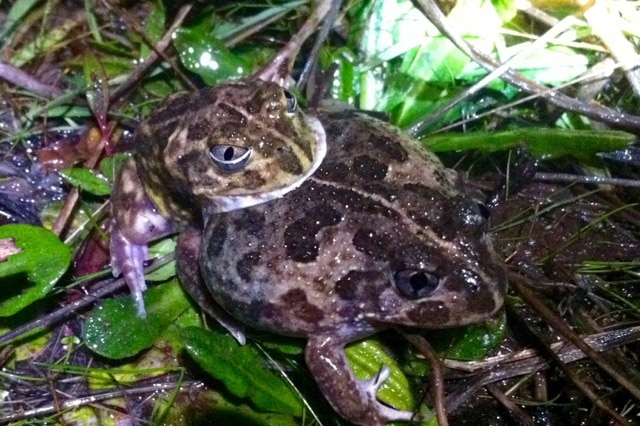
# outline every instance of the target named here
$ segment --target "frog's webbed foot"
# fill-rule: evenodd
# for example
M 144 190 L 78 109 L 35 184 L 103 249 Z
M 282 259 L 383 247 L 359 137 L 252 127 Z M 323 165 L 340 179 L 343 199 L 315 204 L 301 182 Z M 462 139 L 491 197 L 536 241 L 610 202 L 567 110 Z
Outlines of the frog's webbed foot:
M 364 381 L 356 378 L 349 365 L 344 352 L 344 346 L 348 341 L 342 336 L 332 336 L 326 335 L 315 336 L 309 339 L 305 351 L 306 362 L 322 392 L 334 409 L 342 416 L 351 422 L 360 425 L 383 425 L 390 421 L 424 421 L 421 417 L 410 411 L 398 410 L 383 404 L 377 399 L 376 394 L 380 386 L 389 378 L 390 369 L 384 365 L 373 379 Z
M 243 346 L 246 342 L 246 338 L 244 332 L 244 327 L 227 314 L 221 306 L 214 300 L 202 278 L 199 260 L 200 250 L 202 242 L 202 230 L 192 226 L 190 226 L 181 232 L 178 238 L 177 251 L 177 268 L 179 277 L 183 287 L 189 294 L 207 314 L 213 318 L 221 325 Z
M 142 318 L 146 317 L 143 296 L 146 286 L 144 275 L 144 262 L 149 259 L 148 243 L 174 232 L 173 224 L 160 215 L 153 204 L 144 191 L 142 183 L 139 179 L 135 162 L 130 158 L 123 167 L 118 177 L 112 198 L 112 213 L 113 221 L 111 225 L 110 240 L 111 265 L 114 276 L 122 275 L 134 299 L 138 315 Z

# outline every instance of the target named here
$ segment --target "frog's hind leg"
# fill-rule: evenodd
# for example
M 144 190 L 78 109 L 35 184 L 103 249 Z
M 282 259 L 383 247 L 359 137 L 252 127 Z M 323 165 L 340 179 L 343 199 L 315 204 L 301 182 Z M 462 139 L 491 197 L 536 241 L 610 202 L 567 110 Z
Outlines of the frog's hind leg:
M 414 412 L 398 410 L 383 404 L 376 397 L 377 390 L 389 376 L 390 372 L 389 368 L 384 366 L 375 377 L 369 380 L 360 380 L 356 378 L 346 358 L 344 351 L 344 345 L 354 339 L 347 339 L 338 332 L 316 335 L 309 338 L 305 351 L 306 362 L 320 389 L 334 409 L 342 416 L 354 424 L 372 426 L 384 425 L 390 421 L 425 421 Z
M 159 214 L 154 204 L 148 197 L 138 175 L 134 159 L 129 159 L 124 165 L 117 179 L 112 197 L 112 225 L 110 242 L 111 264 L 114 276 L 122 275 L 134 299 L 138 315 L 142 318 L 146 317 L 142 293 L 146 290 L 146 284 L 144 278 L 144 261 L 148 259 L 148 243 L 157 239 L 175 232 L 174 225 Z

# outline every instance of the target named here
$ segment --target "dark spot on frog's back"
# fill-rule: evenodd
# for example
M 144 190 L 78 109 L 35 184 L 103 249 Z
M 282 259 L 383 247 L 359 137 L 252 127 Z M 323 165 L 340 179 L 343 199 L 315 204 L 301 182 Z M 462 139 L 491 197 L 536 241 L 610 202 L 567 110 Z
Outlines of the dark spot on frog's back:
M 299 288 L 295 288 L 282 295 L 280 299 L 282 303 L 279 305 L 287 308 L 294 315 L 301 320 L 308 323 L 319 323 L 324 317 L 323 310 L 308 302 L 306 294 L 304 290 Z
M 349 166 L 343 163 L 337 162 L 328 163 L 324 162 L 319 168 L 315 175 L 320 179 L 340 182 L 345 180 L 349 174 L 350 170 Z
M 371 301 L 377 299 L 381 290 L 385 288 L 384 286 L 376 286 L 371 284 L 384 280 L 379 271 L 365 271 L 351 270 L 336 282 L 335 287 L 336 294 L 343 300 L 356 300 L 360 301 L 367 300 Z
M 376 135 L 372 133 L 369 137 L 369 142 L 375 149 L 380 151 L 393 160 L 397 162 L 402 163 L 406 161 L 408 157 L 408 153 L 399 143 L 395 142 L 393 138 L 388 137 L 380 135 Z
M 284 232 L 284 237 L 286 257 L 295 261 L 305 263 L 311 262 L 317 258 L 319 247 L 316 237 L 317 233 L 322 229 L 326 227 L 338 224 L 342 217 L 340 213 L 327 204 L 323 203 L 308 211 L 306 215 L 287 226 Z
M 264 210 L 260 209 L 242 209 L 240 218 L 236 221 L 234 221 L 233 229 L 241 229 L 249 235 L 258 236 L 262 235 L 265 228 L 265 221 Z
M 371 229 L 362 228 L 358 230 L 355 234 L 352 241 L 356 250 L 363 252 L 377 259 L 382 259 L 387 258 L 392 249 L 392 241 L 384 236 Z
M 206 250 L 208 259 L 212 259 L 219 256 L 221 252 L 227 237 L 227 226 L 224 220 L 219 220 L 216 224 L 208 234 L 207 239 Z
M 241 279 L 248 283 L 252 283 L 252 272 L 254 267 L 260 264 L 261 258 L 261 253 L 256 251 L 245 253 L 237 263 L 236 268 L 237 272 Z
M 353 168 L 356 174 L 367 181 L 372 181 L 370 180 L 379 181 L 384 180 L 388 170 L 388 166 L 367 155 L 363 155 L 355 158 L 353 162 Z

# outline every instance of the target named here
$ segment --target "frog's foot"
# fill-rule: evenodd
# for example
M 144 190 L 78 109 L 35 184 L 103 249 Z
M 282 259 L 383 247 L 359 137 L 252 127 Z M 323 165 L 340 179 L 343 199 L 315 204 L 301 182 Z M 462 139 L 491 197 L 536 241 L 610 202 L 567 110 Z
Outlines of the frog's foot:
M 133 159 L 129 159 L 123 166 L 117 180 L 112 198 L 112 213 L 113 221 L 111 225 L 110 240 L 111 264 L 114 276 L 122 275 L 134 299 L 138 315 L 142 318 L 146 317 L 142 293 L 146 290 L 146 284 L 144 278 L 144 261 L 149 259 L 148 243 L 174 232 L 174 224 L 163 217 L 144 191 L 144 187 L 137 173 L 137 167 Z
M 377 399 L 376 394 L 380 386 L 389 378 L 390 368 L 383 366 L 375 377 L 365 381 L 357 379 L 354 375 L 344 353 L 344 345 L 351 340 L 339 335 L 334 336 L 325 334 L 309 338 L 305 352 L 306 362 L 322 392 L 334 409 L 342 416 L 351 422 L 360 425 L 383 425 L 390 421 L 423 421 L 424 419 L 410 411 L 398 410 L 383 404 Z
M 110 240 L 111 265 L 114 276 L 122 275 L 133 297 L 137 312 L 139 317 L 145 318 L 146 314 L 143 297 L 143 292 L 147 289 L 143 273 L 144 265 L 144 261 L 148 259 L 148 248 L 146 244 L 141 245 L 131 243 L 122 233 L 117 227 L 111 231 Z

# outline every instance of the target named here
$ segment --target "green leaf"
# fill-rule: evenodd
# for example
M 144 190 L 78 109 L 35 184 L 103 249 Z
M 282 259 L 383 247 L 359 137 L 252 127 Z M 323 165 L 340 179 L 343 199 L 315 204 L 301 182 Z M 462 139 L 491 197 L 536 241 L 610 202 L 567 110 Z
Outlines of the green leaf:
M 526 77 L 542 84 L 558 85 L 576 78 L 584 74 L 590 66 L 588 57 L 565 46 L 551 46 L 531 52 L 528 56 L 516 59 L 511 67 Z M 461 81 L 473 82 L 485 76 L 489 72 L 474 62 L 469 62 L 465 68 L 458 71 L 457 76 Z M 502 54 L 504 62 L 528 47 L 532 43 L 528 42 L 506 48 Z
M 94 11 L 94 2 L 90 0 L 84 0 L 84 4 L 85 18 L 87 22 L 88 26 L 95 41 L 99 42 L 103 41 L 100 30 Z
M 621 131 L 607 131 L 597 132 L 590 130 L 583 130 L 534 128 L 500 132 L 476 132 L 465 134 L 446 134 L 430 136 L 421 139 L 426 147 L 435 152 L 444 151 L 477 149 L 486 152 L 491 152 L 516 148 L 525 143 L 533 156 L 543 159 L 554 158 L 570 155 L 584 161 L 591 161 L 594 155 L 600 152 L 608 152 L 626 148 L 635 140 L 635 136 Z
M 272 4 L 260 12 L 237 21 L 229 22 L 223 22 L 215 26 L 212 32 L 213 36 L 221 40 L 229 40 L 245 34 L 265 22 L 273 21 L 285 15 L 291 11 L 297 10 L 307 2 L 304 0 L 298 0 L 280 5 Z
M 182 63 L 191 71 L 199 75 L 208 85 L 214 85 L 219 82 L 244 76 L 250 71 L 249 65 L 239 57 L 231 52 L 221 41 L 211 35 L 208 26 L 202 24 L 196 27 L 186 28 L 181 28 L 175 31 L 173 41 L 176 49 L 179 53 Z
M 496 348 L 504 339 L 506 327 L 506 316 L 502 313 L 497 317 L 479 324 L 474 324 L 463 327 L 429 332 L 429 340 L 437 351 L 444 357 L 449 359 L 464 360 L 477 360 L 487 356 L 488 353 Z
M 405 376 L 398 366 L 394 359 L 390 357 L 379 342 L 373 339 L 368 339 L 347 346 L 345 350 L 347 357 L 355 375 L 362 380 L 367 380 L 375 376 L 385 364 L 391 369 L 391 375 L 382 385 L 377 394 L 380 400 L 397 408 L 403 410 L 414 410 L 416 407 L 416 401 Z
M 144 297 L 147 314 L 145 319 L 138 317 L 131 296 L 125 296 L 107 300 L 100 306 L 92 311 L 87 320 L 83 337 L 88 347 L 100 355 L 114 359 L 120 359 L 132 356 L 151 346 L 162 333 L 186 310 L 190 307 L 190 303 L 176 280 L 156 287 L 146 291 Z
M 261 410 L 271 411 L 298 416 L 302 415 L 302 405 L 300 399 L 278 374 L 264 367 L 264 360 L 260 353 L 253 347 L 249 345 L 241 346 L 232 338 L 221 333 L 206 330 L 196 327 L 189 327 L 182 332 L 187 351 L 208 374 L 224 383 L 228 390 L 237 397 L 248 398 Z
M 102 174 L 111 182 L 114 183 L 118 172 L 122 167 L 124 163 L 127 159 L 131 157 L 131 153 L 116 153 L 108 157 L 103 158 L 99 164 L 99 168 Z
M 163 1 L 155 0 L 151 2 L 151 10 L 146 20 L 145 29 L 146 39 L 154 43 L 160 40 L 165 30 L 166 16 L 166 12 Z M 150 54 L 151 48 L 146 43 L 142 43 L 140 57 L 145 58 Z
M 64 244 L 50 231 L 45 228 L 21 224 L 17 225 L 13 224 L 0 227 L 0 239 L 11 238 L 15 240 L 15 245 L 23 250 L 21 252 L 10 256 L 7 261 L 0 263 L 0 283 L 2 298 L 0 304 L 0 316 L 11 316 L 35 301 L 45 297 L 67 269 L 71 260 L 71 250 Z
M 82 168 L 67 168 L 60 170 L 60 173 L 66 181 L 67 181 L 72 185 L 95 195 L 100 196 L 109 195 L 111 191 L 109 183 L 105 177 L 93 171 Z
M 19 0 L 15 1 L 6 17 L 0 33 L 0 39 L 3 45 L 9 41 L 8 36 L 16 27 L 16 26 L 40 0 Z
M 176 261 L 173 260 L 149 273 L 145 274 L 145 279 L 148 281 L 164 281 L 176 276 Z M 176 247 L 176 242 L 175 238 L 165 238 L 151 245 L 149 249 L 150 258 L 155 258 L 174 252 Z

